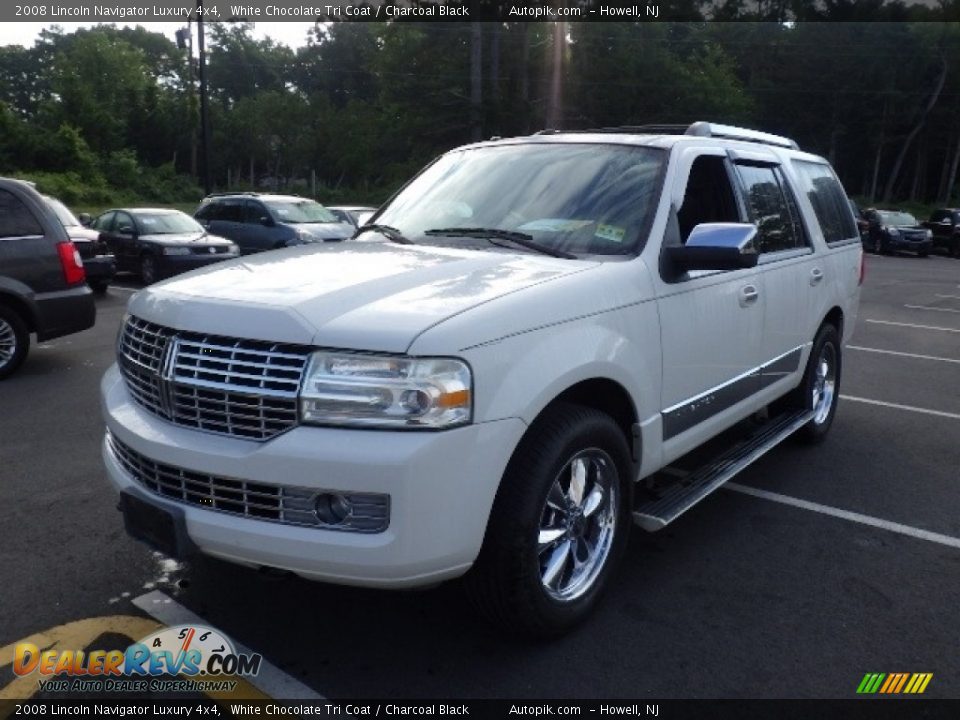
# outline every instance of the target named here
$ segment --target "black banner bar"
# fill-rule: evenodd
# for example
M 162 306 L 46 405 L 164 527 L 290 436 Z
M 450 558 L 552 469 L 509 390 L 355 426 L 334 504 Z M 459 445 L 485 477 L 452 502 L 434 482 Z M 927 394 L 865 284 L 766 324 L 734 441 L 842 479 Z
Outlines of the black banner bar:
M 111 698 L 96 700 L 0 700 L 0 718 L 145 717 L 209 718 L 214 717 L 325 718 L 466 718 L 557 718 L 561 717 L 598 718 L 655 718 L 659 720 L 689 720 L 733 718 L 748 720 L 767 718 L 778 720 L 842 719 L 847 720 L 893 720 L 901 718 L 932 720 L 953 720 L 960 715 L 960 700 L 894 699 L 873 697 L 853 700 L 468 700 L 262 700 L 254 701 L 236 700 L 135 700 Z

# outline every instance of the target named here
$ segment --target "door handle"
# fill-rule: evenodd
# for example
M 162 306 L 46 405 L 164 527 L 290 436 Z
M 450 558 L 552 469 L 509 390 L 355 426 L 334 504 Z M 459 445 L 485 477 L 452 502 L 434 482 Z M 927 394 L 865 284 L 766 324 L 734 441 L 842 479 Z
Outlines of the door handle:
M 815 268 L 811 270 L 810 277 L 810 285 L 814 286 L 821 282 L 824 277 L 824 273 L 819 268 Z
M 747 285 L 742 288 L 740 292 L 739 303 L 741 307 L 747 307 L 756 302 L 759 296 L 759 292 L 755 286 L 751 285 Z

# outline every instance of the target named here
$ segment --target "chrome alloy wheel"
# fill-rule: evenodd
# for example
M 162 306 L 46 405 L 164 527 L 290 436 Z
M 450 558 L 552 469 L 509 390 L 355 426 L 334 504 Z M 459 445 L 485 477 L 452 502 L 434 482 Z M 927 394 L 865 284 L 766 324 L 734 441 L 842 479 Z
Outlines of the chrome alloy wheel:
M 616 465 L 607 453 L 597 448 L 590 448 L 577 453 L 563 468 L 552 483 L 542 510 L 537 544 L 542 584 L 549 597 L 562 602 L 571 602 L 590 590 L 606 563 L 613 544 L 619 504 L 619 479 Z
M 1 317 L 0 320 L 0 369 L 11 361 L 17 350 L 17 338 L 13 327 Z
M 824 423 L 830 415 L 836 389 L 836 349 L 832 343 L 828 342 L 823 345 L 816 365 L 812 388 L 812 399 L 811 406 L 814 412 L 813 422 L 817 425 Z

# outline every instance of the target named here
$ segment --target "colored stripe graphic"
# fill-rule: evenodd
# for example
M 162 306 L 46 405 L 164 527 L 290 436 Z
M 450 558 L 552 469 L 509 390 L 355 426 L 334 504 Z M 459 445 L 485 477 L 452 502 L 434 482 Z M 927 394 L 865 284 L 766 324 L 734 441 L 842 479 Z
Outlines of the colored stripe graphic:
M 933 673 L 866 673 L 855 691 L 859 694 L 923 694 L 933 677 Z

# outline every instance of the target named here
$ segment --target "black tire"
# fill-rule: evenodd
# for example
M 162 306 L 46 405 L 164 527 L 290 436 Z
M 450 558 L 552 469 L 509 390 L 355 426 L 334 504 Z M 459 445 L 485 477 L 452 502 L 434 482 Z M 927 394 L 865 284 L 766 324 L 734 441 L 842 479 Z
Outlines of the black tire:
M 144 285 L 149 285 L 157 281 L 158 277 L 155 257 L 151 253 L 146 253 L 141 256 L 140 271 L 140 276 Z
M 918 252 L 918 257 L 923 258 L 924 258 L 928 257 L 928 252 L 926 251 L 922 251 Z
M 20 315 L 10 307 L 0 304 L 0 380 L 5 379 L 15 372 L 25 359 L 29 350 L 30 338 L 28 327 Z
M 102 295 L 106 294 L 109 285 L 108 281 L 104 281 L 92 281 L 88 282 L 91 289 L 94 293 L 98 295 Z
M 797 432 L 798 439 L 809 444 L 815 444 L 823 441 L 829 431 L 834 419 L 839 398 L 842 364 L 841 346 L 838 331 L 833 325 L 826 323 L 819 330 L 814 340 L 802 383 L 794 393 L 795 404 L 809 410 L 818 410 L 818 414 Z M 817 392 L 820 371 L 825 360 L 828 364 L 828 379 L 831 372 L 833 386 L 829 390 L 829 401 L 823 400 L 823 392 Z
M 535 637 L 553 637 L 568 631 L 586 617 L 597 602 L 621 558 L 629 535 L 633 464 L 623 432 L 609 416 L 595 409 L 559 402 L 546 410 L 528 431 L 509 462 L 491 512 L 484 545 L 464 584 L 476 609 L 502 630 Z M 587 468 L 579 485 L 580 509 L 572 501 L 573 465 Z M 559 559 L 560 569 L 555 589 L 545 585 L 549 561 Z M 538 542 L 545 532 L 564 532 L 538 551 Z M 592 510 L 587 509 L 596 489 L 605 497 Z M 559 597 L 565 577 L 570 585 L 569 597 Z M 567 505 L 559 514 L 554 510 L 558 499 Z M 566 478 L 568 490 L 556 496 Z M 597 552 L 591 555 L 588 542 L 594 541 Z

